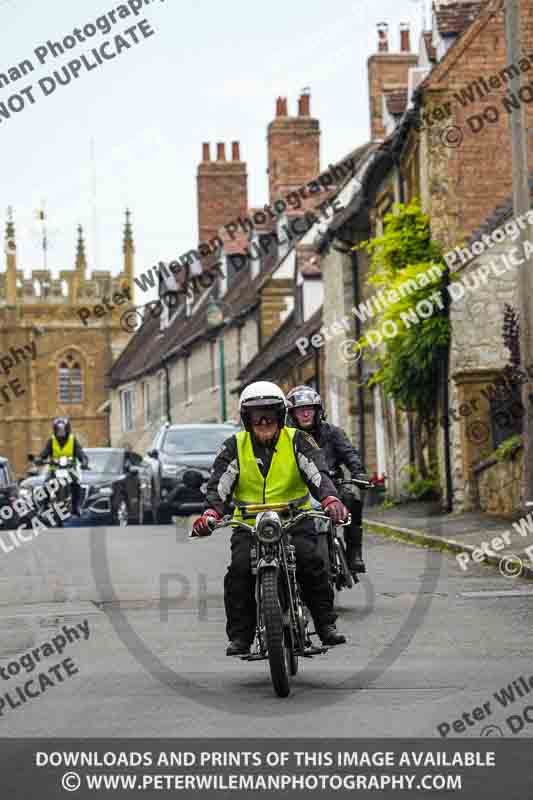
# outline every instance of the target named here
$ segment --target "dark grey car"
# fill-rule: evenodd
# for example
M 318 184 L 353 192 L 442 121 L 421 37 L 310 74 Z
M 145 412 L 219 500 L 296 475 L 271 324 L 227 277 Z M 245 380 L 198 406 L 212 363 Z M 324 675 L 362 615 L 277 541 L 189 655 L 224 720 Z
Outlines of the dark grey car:
M 158 433 L 145 457 L 152 470 L 152 482 L 157 493 L 157 522 L 170 523 L 172 513 L 187 513 L 203 511 L 205 502 L 203 490 L 208 479 L 216 454 L 225 440 L 239 431 L 241 427 L 233 423 L 173 425 L 166 423 Z M 187 486 L 182 478 L 188 469 L 198 470 L 205 479 L 203 487 L 197 489 Z

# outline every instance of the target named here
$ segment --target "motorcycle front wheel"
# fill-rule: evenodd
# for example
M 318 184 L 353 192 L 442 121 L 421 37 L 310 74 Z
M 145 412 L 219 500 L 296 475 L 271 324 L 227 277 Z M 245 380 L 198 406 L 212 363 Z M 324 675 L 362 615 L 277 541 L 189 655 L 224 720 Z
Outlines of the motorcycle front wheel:
M 278 574 L 276 569 L 267 569 L 262 571 L 260 578 L 261 583 L 260 592 L 262 607 L 262 613 L 272 681 L 276 694 L 280 697 L 287 697 L 290 692 L 289 674 L 291 670 L 291 660 L 292 638 L 284 630 L 283 616 L 279 600 L 278 587 Z
M 339 573 L 337 577 L 337 589 L 339 590 L 345 587 L 345 588 L 349 589 L 353 587 L 354 583 L 352 576 L 349 569 L 344 548 L 338 538 L 335 538 L 335 548 L 337 563 L 339 569 Z

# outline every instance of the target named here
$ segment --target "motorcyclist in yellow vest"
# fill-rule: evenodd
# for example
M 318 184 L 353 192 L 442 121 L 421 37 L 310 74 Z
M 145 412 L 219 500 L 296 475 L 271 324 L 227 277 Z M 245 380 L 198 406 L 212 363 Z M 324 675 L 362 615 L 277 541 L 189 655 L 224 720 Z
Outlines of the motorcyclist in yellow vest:
M 73 466 L 78 460 L 81 464 L 82 469 L 88 469 L 88 459 L 80 444 L 71 432 L 70 421 L 66 418 L 60 417 L 53 420 L 53 434 L 38 457 L 35 461 L 36 465 L 50 459 L 57 461 L 63 456 L 67 457 Z M 72 513 L 80 517 L 80 487 L 77 481 L 73 480 L 71 485 L 72 495 Z
M 322 452 L 308 433 L 285 426 L 287 406 L 285 397 L 280 388 L 271 382 L 259 381 L 248 386 L 241 394 L 239 407 L 244 430 L 227 439 L 217 454 L 206 491 L 207 508 L 193 526 L 195 535 L 205 536 L 211 533 L 208 524 L 210 517 L 218 520 L 233 511 L 234 518 L 243 518 L 237 504 L 298 501 L 302 509 L 311 508 L 309 493 L 321 503 L 323 509 L 337 522 L 344 520 L 349 512 L 335 495 L 335 488 L 327 473 L 327 467 Z M 314 524 L 311 518 L 293 529 L 293 542 L 296 550 L 297 574 L 303 598 L 312 616 L 317 633 L 325 645 L 337 645 L 347 640 L 336 631 L 333 592 L 328 580 L 327 565 L 321 553 Z M 256 622 L 254 579 L 250 569 L 250 537 L 246 530 L 235 528 L 231 540 L 231 560 L 224 582 L 224 591 L 227 622 L 226 629 L 230 642 L 226 655 L 241 655 L 248 652 L 253 641 Z M 255 517 L 244 521 L 251 523 Z

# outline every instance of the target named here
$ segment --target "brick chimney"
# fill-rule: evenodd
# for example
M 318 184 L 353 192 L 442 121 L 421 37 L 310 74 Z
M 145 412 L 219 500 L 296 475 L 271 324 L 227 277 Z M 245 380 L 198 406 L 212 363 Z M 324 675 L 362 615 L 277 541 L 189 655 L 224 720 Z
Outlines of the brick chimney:
M 401 53 L 393 53 L 389 51 L 388 27 L 387 23 L 378 23 L 378 52 L 370 57 L 367 62 L 369 92 L 371 137 L 373 141 L 384 139 L 386 134 L 382 117 L 382 95 L 385 89 L 408 87 L 408 69 L 417 65 L 418 57 L 415 53 L 410 53 L 410 38 L 409 27 L 406 23 L 400 26 Z
M 210 159 L 210 143 L 204 143 L 202 147 L 202 161 L 199 165 L 197 175 L 198 199 L 198 225 L 200 242 L 208 242 L 216 237 L 220 228 L 233 221 L 236 217 L 246 214 L 248 208 L 246 163 L 240 160 L 240 149 L 239 142 L 232 142 L 232 160 L 227 162 L 225 143 L 219 142 L 216 149 L 216 162 Z
M 287 98 L 278 98 L 276 102 L 276 117 L 268 126 L 267 132 L 268 152 L 268 169 L 270 202 L 274 202 L 280 196 L 307 183 L 320 173 L 320 129 L 319 120 L 311 117 L 309 91 L 304 89 L 298 101 L 298 116 L 292 117 L 288 115 Z
M 410 36 L 410 31 L 409 24 L 405 23 L 400 23 L 400 42 L 401 40 L 400 48 L 402 53 L 411 53 Z

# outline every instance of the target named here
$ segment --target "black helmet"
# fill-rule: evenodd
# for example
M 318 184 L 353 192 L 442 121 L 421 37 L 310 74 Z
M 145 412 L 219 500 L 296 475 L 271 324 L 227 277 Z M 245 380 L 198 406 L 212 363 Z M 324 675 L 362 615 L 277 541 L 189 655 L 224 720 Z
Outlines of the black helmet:
M 71 427 L 69 419 L 65 417 L 58 417 L 53 420 L 53 432 L 56 437 L 63 438 L 68 438 L 71 432 Z M 63 429 L 64 433 L 58 434 L 58 429 Z
M 294 388 L 288 393 L 287 398 L 288 412 L 292 421 L 296 424 L 295 420 L 292 413 L 293 409 L 304 406 L 313 406 L 318 409 L 315 415 L 314 425 L 318 426 L 325 417 L 325 413 L 322 400 L 319 394 L 311 387 L 305 385 L 301 385 Z

